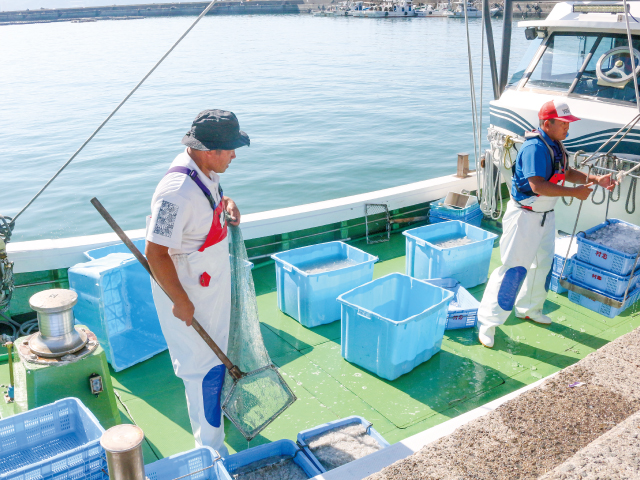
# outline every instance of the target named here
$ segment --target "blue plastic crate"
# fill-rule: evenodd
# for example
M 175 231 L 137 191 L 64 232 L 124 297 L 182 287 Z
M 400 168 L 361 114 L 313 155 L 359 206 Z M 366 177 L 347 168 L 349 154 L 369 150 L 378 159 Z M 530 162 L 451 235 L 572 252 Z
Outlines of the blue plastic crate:
M 108 480 L 107 467 L 104 451 L 97 440 L 87 445 L 79 447 L 71 451 L 57 455 L 54 459 L 42 461 L 24 468 L 0 475 L 0 479 L 5 480 Z
M 477 202 L 464 208 L 458 209 L 443 205 L 446 197 L 443 198 L 430 204 L 429 214 L 434 216 L 443 217 L 454 220 L 466 221 L 470 218 L 482 213 L 481 212 L 480 206 Z
M 619 308 L 615 308 L 598 301 L 590 299 L 576 292 L 570 291 L 568 293 L 568 297 L 570 301 L 609 318 L 613 318 L 626 310 L 627 308 L 635 303 L 640 295 L 640 289 L 637 288 L 629 293 L 628 297 L 623 306 Z M 616 297 L 597 290 L 584 284 L 582 284 L 574 278 L 570 277 L 569 281 L 574 284 L 584 288 L 592 290 L 619 301 L 622 301 L 624 296 Z
M 94 415 L 77 398 L 68 398 L 0 420 L 0 479 L 17 479 L 26 472 L 35 472 L 34 475 L 22 478 L 41 478 L 36 475 L 39 471 L 44 479 L 58 471 L 66 471 L 82 469 L 86 472 L 103 454 L 99 442 L 104 430 Z
M 189 480 L 231 480 L 230 476 L 223 464 L 220 455 L 216 451 L 209 447 L 200 447 L 189 451 L 170 456 L 152 463 L 145 466 L 145 473 L 148 480 L 172 480 L 176 478 L 185 476 Z
M 272 457 L 277 457 L 273 460 L 277 461 L 282 457 L 291 457 L 296 464 L 311 478 L 321 473 L 296 443 L 290 440 L 284 439 L 250 448 L 224 458 L 223 463 L 228 472 L 233 476 L 235 472 L 239 469 L 255 462 L 264 461 Z
M 591 288 L 605 293 L 611 296 L 619 297 L 624 295 L 630 280 L 632 281 L 628 291 L 632 291 L 638 283 L 638 277 L 634 276 L 632 280 L 630 275 L 622 276 L 580 261 L 574 257 L 574 265 L 571 277 L 581 283 Z M 640 271 L 636 270 L 636 275 L 640 274 Z
M 379 258 L 339 241 L 335 241 L 291 250 L 271 255 L 275 259 L 278 306 L 281 311 L 297 320 L 305 327 L 313 327 L 335 321 L 340 319 L 340 304 L 335 299 L 341 294 L 371 280 L 373 276 L 373 265 Z M 306 273 L 305 268 L 325 262 L 347 260 L 354 261 L 355 265 L 319 273 Z
M 487 282 L 489 267 L 494 241 L 497 235 L 460 221 L 449 221 L 408 230 L 402 233 L 406 236 L 406 274 L 418 279 L 455 278 L 465 289 Z M 434 245 L 429 241 L 439 241 L 452 236 L 467 236 L 477 241 L 470 244 L 444 249 Z
M 477 314 L 480 302 L 473 297 L 465 288 L 460 285 L 458 281 L 452 278 L 445 278 L 443 279 L 434 279 L 426 280 L 427 283 L 443 288 L 452 292 L 454 296 L 449 304 L 447 318 L 446 330 L 475 327 L 477 322 Z
M 583 262 L 622 276 L 630 274 L 634 265 L 636 254 L 627 254 L 598 244 L 586 239 L 586 235 L 589 235 L 609 224 L 617 223 L 621 223 L 637 228 L 637 226 L 617 219 L 609 219 L 602 223 L 585 231 L 577 234 L 578 251 L 577 252 L 577 259 Z
M 552 272 L 552 274 L 549 286 L 549 290 L 550 290 L 558 294 L 561 294 L 567 292 L 567 289 L 561 286 L 560 282 L 560 278 L 559 274 L 556 274 Z
M 447 308 L 453 296 L 451 292 L 403 274 L 395 273 L 380 278 L 340 295 L 337 300 L 342 304 L 341 333 L 342 356 L 348 361 L 356 364 L 388 380 L 393 380 L 406 373 L 427 360 L 440 350 L 447 319 Z
M 358 416 L 351 416 L 346 418 L 326 423 L 298 433 L 297 438 L 297 443 L 303 448 L 304 452 L 318 470 L 323 474 L 327 471 L 311 451 L 308 445 L 309 440 L 328 431 L 354 424 L 361 424 L 366 428 L 367 434 L 371 436 L 383 449 L 391 445 L 373 428 L 372 424 L 362 417 Z
M 570 242 L 571 244 L 571 250 L 569 254 L 569 258 L 564 273 L 565 278 L 572 273 L 573 265 L 572 259 L 577 252 L 578 247 L 576 238 L 575 237 L 571 243 L 571 236 L 564 236 L 560 237 L 557 237 L 555 241 L 555 247 L 554 258 L 552 268 L 553 273 L 558 274 L 562 272 L 565 257 Z
M 434 224 L 454 220 L 459 220 L 474 226 L 480 227 L 484 216 L 483 216 L 482 212 L 478 211 L 477 214 L 464 219 L 450 218 L 436 214 L 429 214 L 429 224 Z

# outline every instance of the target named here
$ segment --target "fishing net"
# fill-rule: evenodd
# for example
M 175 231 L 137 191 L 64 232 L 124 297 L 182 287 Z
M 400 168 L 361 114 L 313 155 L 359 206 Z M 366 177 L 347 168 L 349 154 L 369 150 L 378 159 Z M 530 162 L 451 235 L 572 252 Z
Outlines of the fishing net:
M 225 414 L 234 424 L 247 440 L 251 440 L 297 399 L 272 363 L 264 344 L 260 329 L 255 289 L 242 234 L 238 227 L 229 226 L 230 240 L 231 286 L 231 319 L 227 354 L 231 361 L 246 375 L 236 382 L 232 375 L 226 375 L 222 395 L 224 399 L 222 407 Z

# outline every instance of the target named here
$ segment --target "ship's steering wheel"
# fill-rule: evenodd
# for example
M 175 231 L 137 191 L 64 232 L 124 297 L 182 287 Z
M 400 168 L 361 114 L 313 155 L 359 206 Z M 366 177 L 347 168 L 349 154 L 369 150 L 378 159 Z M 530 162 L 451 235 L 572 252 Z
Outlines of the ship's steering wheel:
M 599 80 L 615 85 L 622 85 L 633 79 L 633 74 L 631 71 L 631 63 L 628 47 L 623 46 L 614 48 L 604 53 L 597 62 L 596 69 L 596 74 Z M 636 71 L 637 76 L 640 72 L 640 52 L 634 48 L 633 50 L 635 59 Z M 605 72 L 602 69 L 603 64 L 611 60 L 613 61 L 613 67 Z

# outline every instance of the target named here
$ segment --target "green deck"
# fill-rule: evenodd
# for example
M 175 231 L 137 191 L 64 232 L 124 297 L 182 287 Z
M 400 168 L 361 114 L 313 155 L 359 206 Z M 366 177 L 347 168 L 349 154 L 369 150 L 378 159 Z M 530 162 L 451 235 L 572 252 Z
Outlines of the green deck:
M 375 427 L 390 443 L 394 443 L 500 397 L 572 364 L 601 346 L 640 325 L 640 312 L 636 313 L 637 306 L 631 307 L 619 317 L 608 319 L 570 302 L 566 296 L 550 292 L 544 311 L 554 319 L 552 326 L 544 327 L 512 317 L 497 331 L 495 349 L 486 349 L 477 342 L 473 329 L 446 331 L 441 353 L 395 381 L 386 381 L 342 359 L 340 352 L 340 321 L 308 330 L 277 309 L 274 265 L 268 264 L 253 269 L 264 339 L 273 361 L 280 368 L 299 400 L 252 442 L 247 443 L 230 423 L 226 421 L 227 443 L 231 452 L 282 438 L 295 439 L 298 432 L 325 422 L 352 415 L 361 415 L 373 423 Z M 123 418 L 133 419 L 146 433 L 145 463 L 160 458 L 193 448 L 194 443 L 189 424 L 183 385 L 173 374 L 168 353 L 164 353 L 119 373 L 111 372 Z M 405 272 L 405 236 L 395 234 L 389 243 L 368 245 L 362 239 L 351 244 L 380 257 L 374 271 L 375 278 L 394 272 Z M 0 383 L 7 384 L 8 370 L 5 363 L 0 366 Z M 492 269 L 500 265 L 497 246 L 492 256 Z M 483 285 L 469 290 L 480 300 L 484 289 Z

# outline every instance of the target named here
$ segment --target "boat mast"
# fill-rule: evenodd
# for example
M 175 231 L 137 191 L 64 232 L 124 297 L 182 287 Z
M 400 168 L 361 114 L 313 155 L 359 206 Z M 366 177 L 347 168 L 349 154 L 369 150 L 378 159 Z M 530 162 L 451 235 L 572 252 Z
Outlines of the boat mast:
M 495 100 L 499 99 L 501 93 L 497 70 L 495 49 L 490 12 L 489 0 L 483 0 L 483 10 L 482 14 L 485 25 L 487 44 L 492 82 L 493 92 Z
M 499 84 L 500 88 L 500 94 L 503 92 L 506 86 L 508 78 L 510 52 L 512 28 L 513 12 L 513 0 L 504 0 L 504 9 L 502 45 L 500 71 L 500 80 Z

